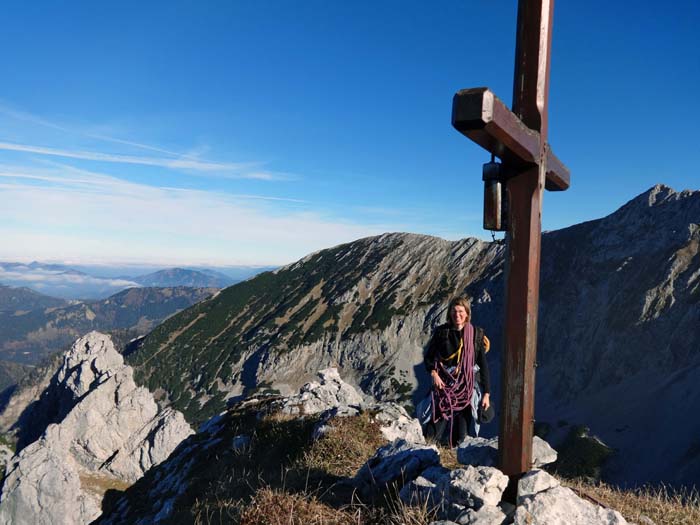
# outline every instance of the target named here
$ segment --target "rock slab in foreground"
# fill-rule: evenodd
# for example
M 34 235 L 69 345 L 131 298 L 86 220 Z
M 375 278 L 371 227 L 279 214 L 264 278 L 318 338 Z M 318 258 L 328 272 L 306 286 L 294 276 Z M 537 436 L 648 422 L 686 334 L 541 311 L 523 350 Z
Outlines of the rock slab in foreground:
M 442 478 L 439 486 L 443 494 L 453 503 L 470 508 L 479 509 L 484 506 L 496 506 L 500 502 L 503 492 L 508 484 L 508 477 L 496 468 L 485 466 L 467 466 L 466 469 L 454 469 L 446 476 Z
M 619 512 L 601 507 L 580 498 L 570 489 L 559 486 L 537 494 L 533 497 L 526 498 L 518 505 L 515 515 L 514 525 L 530 525 L 534 524 L 551 525 L 628 525 L 626 521 Z
M 486 466 L 496 466 L 498 461 L 498 438 L 496 437 L 489 439 L 475 437 L 467 437 L 459 446 L 457 450 L 457 458 L 460 463 L 465 465 Z M 533 468 L 538 468 L 556 461 L 557 457 L 557 452 L 544 440 L 534 435 L 533 440 L 532 458 Z
M 367 494 L 383 489 L 392 483 L 396 482 L 403 484 L 416 478 L 421 472 L 429 467 L 439 465 L 439 453 L 436 447 L 409 443 L 403 440 L 397 440 L 378 449 L 374 456 L 363 465 L 355 476 L 354 483 L 362 493 Z

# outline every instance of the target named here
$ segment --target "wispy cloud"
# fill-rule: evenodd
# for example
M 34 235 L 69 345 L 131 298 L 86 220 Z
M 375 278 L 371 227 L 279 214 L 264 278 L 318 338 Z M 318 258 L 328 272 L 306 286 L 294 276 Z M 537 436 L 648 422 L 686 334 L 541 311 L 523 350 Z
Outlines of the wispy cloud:
M 239 171 L 246 168 L 250 168 L 258 165 L 258 163 L 228 163 L 210 162 L 187 158 L 177 158 L 173 159 L 125 155 L 87 151 L 59 149 L 48 147 L 0 142 L 0 150 L 16 151 L 36 154 L 102 162 L 132 164 L 162 167 L 172 169 L 188 169 L 196 171 Z M 237 173 L 235 177 L 246 178 L 260 178 L 255 171 L 250 177 L 245 173 Z M 264 180 L 272 180 L 270 177 Z
M 0 174 L 7 182 L 0 185 L 3 206 L 0 210 L 0 258 L 79 259 L 188 264 L 285 264 L 321 248 L 400 228 L 377 224 L 363 224 L 339 218 L 308 203 L 273 196 L 228 194 L 221 192 L 150 186 L 126 181 L 107 175 L 46 168 L 27 173 L 0 166 Z
M 155 187 L 137 183 L 132 183 L 119 178 L 91 171 L 80 169 L 64 164 L 53 164 L 54 168 L 40 168 L 0 164 L 0 179 L 10 179 L 14 182 L 6 183 L 0 183 L 0 188 L 9 189 L 27 187 L 23 183 L 15 181 L 33 181 L 49 183 L 53 186 L 64 186 L 73 190 L 80 188 L 84 192 L 129 195 L 142 195 L 145 188 L 157 188 L 163 191 L 210 194 L 204 190 L 179 188 L 178 187 L 162 186 Z M 302 204 L 309 202 L 305 200 L 273 196 L 238 193 L 225 193 L 226 197 L 238 199 L 262 200 Z
M 177 152 L 157 146 L 131 140 L 127 140 L 92 131 L 88 131 L 77 127 L 60 124 L 37 115 L 12 108 L 4 104 L 0 104 L 0 114 L 3 114 L 12 119 L 63 132 L 67 134 L 82 136 L 88 138 L 96 139 L 101 141 L 130 146 L 139 149 L 156 152 L 183 158 L 197 159 L 201 158 L 198 154 Z
M 300 176 L 260 168 L 267 163 L 259 161 L 234 162 L 221 162 L 202 158 L 202 151 L 208 151 L 207 147 L 192 148 L 188 151 L 181 152 L 129 139 L 120 138 L 74 126 L 57 123 L 40 116 L 16 109 L 0 102 L 0 113 L 13 120 L 61 132 L 61 135 L 86 138 L 160 154 L 160 156 L 135 155 L 86 149 L 67 148 L 45 145 L 40 145 L 15 142 L 0 142 L 0 150 L 28 153 L 36 155 L 77 159 L 81 160 L 157 167 L 205 174 L 222 178 L 281 182 L 299 180 Z

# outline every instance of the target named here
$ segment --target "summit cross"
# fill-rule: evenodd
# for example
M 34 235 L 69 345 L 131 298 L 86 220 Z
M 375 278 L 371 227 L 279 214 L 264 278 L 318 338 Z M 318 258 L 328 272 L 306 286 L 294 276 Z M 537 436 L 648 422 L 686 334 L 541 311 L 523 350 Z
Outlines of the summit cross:
M 487 88 L 462 89 L 453 97 L 452 124 L 459 131 L 501 160 L 498 182 L 505 186 L 507 196 L 506 241 L 506 293 L 502 371 L 499 452 L 499 465 L 502 471 L 511 478 L 511 484 L 531 468 L 534 419 L 534 401 L 541 238 L 541 216 L 543 189 L 562 191 L 570 187 L 569 171 L 552 152 L 547 142 L 548 122 L 547 110 L 551 43 L 554 0 L 519 0 L 518 9 L 514 82 L 512 112 Z

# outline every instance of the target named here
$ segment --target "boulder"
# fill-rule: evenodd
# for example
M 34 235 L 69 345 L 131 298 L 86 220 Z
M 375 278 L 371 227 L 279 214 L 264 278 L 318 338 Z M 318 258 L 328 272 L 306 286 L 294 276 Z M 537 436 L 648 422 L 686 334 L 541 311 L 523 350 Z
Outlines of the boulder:
M 457 459 L 460 464 L 478 466 L 496 466 L 498 459 L 498 438 L 493 438 L 489 439 L 477 437 L 468 437 L 457 447 Z
M 439 502 L 441 498 L 436 484 L 422 476 L 418 477 L 410 481 L 403 486 L 399 493 L 400 498 L 405 504 L 420 506 L 425 505 L 429 508 L 435 507 Z
M 382 489 L 395 482 L 402 485 L 414 479 L 425 469 L 439 464 L 439 453 L 436 447 L 409 443 L 403 440 L 397 440 L 382 447 L 361 467 L 354 479 L 354 483 L 360 491 L 366 494 Z
M 555 478 L 544 471 L 538 469 L 527 472 L 518 482 L 517 493 L 518 503 L 522 503 L 526 498 L 532 497 L 541 492 L 560 486 L 560 482 Z
M 384 437 L 390 442 L 398 439 L 402 439 L 410 443 L 425 444 L 425 439 L 419 422 L 417 419 L 410 417 L 404 408 L 396 403 L 390 402 L 380 403 L 370 408 L 378 410 L 374 418 L 380 425 L 380 430 Z
M 336 368 L 328 368 L 318 372 L 321 382 L 312 382 L 305 384 L 297 395 L 288 398 L 283 402 L 282 412 L 292 415 L 307 415 L 321 413 L 336 408 L 342 411 L 348 407 L 358 408 L 364 406 L 364 400 L 354 387 L 342 381 Z
M 497 465 L 498 459 L 498 437 L 488 439 L 482 438 L 467 437 L 459 446 L 457 450 L 457 458 L 460 463 L 465 465 L 484 466 L 493 466 Z M 533 441 L 532 460 L 534 469 L 555 462 L 557 458 L 557 452 L 544 440 L 535 435 Z
M 601 507 L 580 498 L 570 489 L 559 486 L 538 493 L 531 497 L 526 497 L 519 503 L 515 514 L 514 525 L 529 525 L 533 524 L 554 525 L 627 525 L 626 521 L 619 512 Z
M 459 525 L 502 525 L 507 522 L 507 515 L 499 507 L 491 506 L 483 506 L 478 510 L 470 509 L 466 509 L 462 514 L 457 517 L 456 522 Z
M 485 505 L 496 506 L 500 502 L 503 492 L 508 484 L 508 477 L 496 468 L 482 466 L 476 467 L 468 465 L 466 469 L 455 469 L 441 479 L 438 484 L 439 489 L 451 503 L 455 503 L 470 508 L 478 509 Z
M 533 438 L 533 447 L 532 456 L 533 468 L 538 468 L 553 463 L 557 460 L 557 452 L 550 446 L 548 442 L 535 435 Z

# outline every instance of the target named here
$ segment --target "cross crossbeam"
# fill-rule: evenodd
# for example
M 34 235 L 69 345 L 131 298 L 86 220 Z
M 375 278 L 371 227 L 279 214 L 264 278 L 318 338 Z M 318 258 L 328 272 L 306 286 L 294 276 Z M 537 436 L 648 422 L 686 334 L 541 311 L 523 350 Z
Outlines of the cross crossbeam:
M 541 140 L 540 133 L 530 128 L 486 87 L 463 89 L 456 93 L 453 100 L 452 125 L 464 135 L 503 161 L 506 165 L 519 171 L 530 168 L 540 163 Z M 546 181 L 546 189 L 556 191 L 567 190 L 570 184 L 570 176 L 569 171 L 554 154 L 548 147 L 545 161 L 547 166 Z

